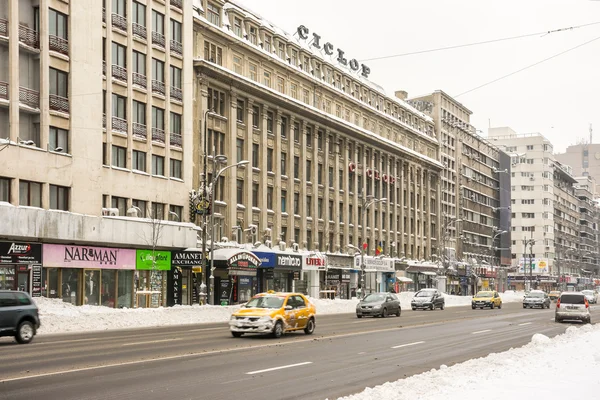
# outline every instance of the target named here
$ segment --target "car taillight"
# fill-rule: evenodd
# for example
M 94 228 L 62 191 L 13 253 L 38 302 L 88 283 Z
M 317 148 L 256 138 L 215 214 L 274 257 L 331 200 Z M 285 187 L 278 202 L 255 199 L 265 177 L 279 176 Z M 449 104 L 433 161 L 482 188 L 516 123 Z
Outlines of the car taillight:
M 560 298 L 557 300 L 557 304 L 556 308 L 560 308 Z
M 585 307 L 588 308 L 589 308 L 589 303 L 587 299 L 585 299 Z

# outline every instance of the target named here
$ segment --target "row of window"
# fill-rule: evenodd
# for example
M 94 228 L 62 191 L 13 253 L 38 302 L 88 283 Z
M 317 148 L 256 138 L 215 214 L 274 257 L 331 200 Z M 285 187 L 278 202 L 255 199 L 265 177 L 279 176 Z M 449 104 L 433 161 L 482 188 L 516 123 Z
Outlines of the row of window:
M 112 145 L 111 152 L 111 164 L 113 167 L 124 168 L 128 168 L 127 163 L 127 148 L 119 146 Z M 131 157 L 131 162 L 130 169 L 141 172 L 147 173 L 147 153 L 142 151 L 132 150 Z M 158 176 L 166 176 L 165 169 L 165 157 L 159 155 L 151 154 L 151 174 Z M 182 162 L 183 161 L 171 158 L 169 161 L 169 169 L 168 173 L 171 178 L 182 179 Z M 108 163 L 107 148 L 106 143 L 103 143 L 103 165 L 109 165 Z
M 149 202 L 137 199 L 131 199 L 115 196 L 103 195 L 103 208 L 115 208 L 119 210 L 119 216 L 126 216 L 130 207 L 138 207 L 138 217 L 144 218 L 149 217 L 155 219 L 177 221 L 182 221 L 183 206 L 171 205 L 167 207 L 164 203 L 154 202 Z
M 70 207 L 70 188 L 51 184 L 47 185 L 43 183 L 23 180 L 19 180 L 18 195 L 19 199 L 18 204 L 22 206 L 42 207 L 42 192 L 47 189 L 44 187 L 47 186 L 49 198 L 49 209 L 69 211 Z M 0 201 L 5 202 L 10 202 L 11 192 L 11 178 L 0 177 Z
M 122 120 L 127 121 L 127 98 L 114 93 L 112 95 L 112 117 L 120 118 Z M 147 104 L 136 100 L 132 100 L 132 109 L 133 123 L 141 125 L 145 127 L 147 125 L 146 114 Z M 151 110 L 152 114 L 151 127 L 163 131 L 165 130 L 165 110 L 156 106 L 152 106 Z M 170 130 L 171 134 L 181 135 L 181 114 L 170 112 Z M 103 113 L 106 114 L 106 90 L 103 97 Z

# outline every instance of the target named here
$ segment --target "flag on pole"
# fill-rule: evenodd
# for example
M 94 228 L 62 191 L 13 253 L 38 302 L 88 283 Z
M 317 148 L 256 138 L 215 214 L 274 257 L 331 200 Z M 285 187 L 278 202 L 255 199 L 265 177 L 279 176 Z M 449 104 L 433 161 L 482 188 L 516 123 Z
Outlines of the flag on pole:
M 383 250 L 382 246 L 382 242 L 380 241 L 377 246 L 376 249 L 376 256 L 381 254 Z

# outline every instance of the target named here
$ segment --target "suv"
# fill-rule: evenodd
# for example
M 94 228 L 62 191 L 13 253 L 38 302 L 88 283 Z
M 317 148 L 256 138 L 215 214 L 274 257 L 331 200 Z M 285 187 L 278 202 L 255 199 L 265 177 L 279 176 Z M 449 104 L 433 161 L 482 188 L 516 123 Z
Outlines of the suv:
M 557 302 L 555 313 L 555 321 L 560 322 L 571 319 L 581 320 L 583 322 L 591 323 L 591 317 L 589 309 L 589 303 L 584 294 L 580 292 L 563 292 Z
M 0 336 L 14 336 L 18 343 L 25 344 L 32 341 L 40 324 L 39 316 L 37 307 L 28 293 L 19 291 L 0 290 Z

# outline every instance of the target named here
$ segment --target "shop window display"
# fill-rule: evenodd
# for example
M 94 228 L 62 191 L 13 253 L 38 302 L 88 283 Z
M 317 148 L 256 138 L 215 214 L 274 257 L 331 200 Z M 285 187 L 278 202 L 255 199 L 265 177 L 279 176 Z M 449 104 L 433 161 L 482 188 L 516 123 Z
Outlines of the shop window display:
M 62 269 L 61 290 L 61 295 L 64 302 L 70 303 L 74 305 L 82 305 L 80 300 L 80 296 L 78 296 L 79 290 L 79 277 L 80 269 L 75 269 L 66 268 Z
M 42 296 L 50 298 L 60 298 L 59 271 L 57 268 L 42 268 L 42 280 L 43 284 L 42 291 Z
M 101 298 L 101 305 L 109 307 L 115 307 L 115 296 L 116 290 L 115 283 L 116 271 L 112 270 L 102 270 L 101 277 L 101 292 L 100 290 Z
M 117 306 L 120 308 L 132 308 L 133 304 L 133 271 L 119 270 L 118 273 L 118 295 Z
M 100 298 L 100 270 L 86 270 L 84 274 L 84 284 L 85 289 L 84 298 L 84 304 L 93 305 L 98 305 Z
M 14 288 L 16 275 L 14 267 L 2 267 L 0 270 L 0 290 L 13 290 Z

